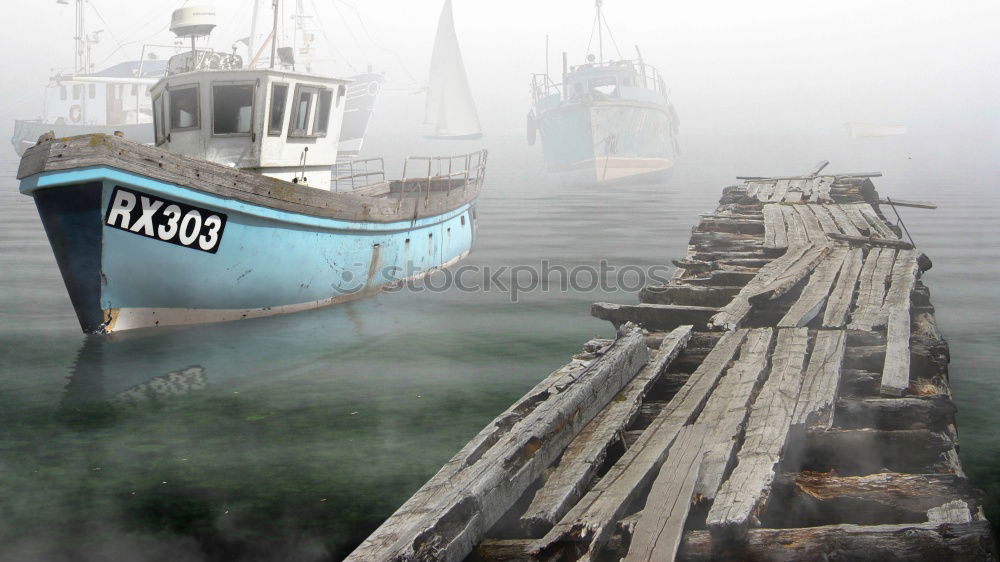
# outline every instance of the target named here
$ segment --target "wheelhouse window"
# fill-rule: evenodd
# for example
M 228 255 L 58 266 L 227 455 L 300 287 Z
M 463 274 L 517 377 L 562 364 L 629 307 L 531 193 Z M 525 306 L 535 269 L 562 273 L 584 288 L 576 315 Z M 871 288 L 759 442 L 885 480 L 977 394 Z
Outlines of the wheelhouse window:
M 271 98 L 268 125 L 268 134 L 271 136 L 280 136 L 284 119 L 285 108 L 287 104 L 288 84 L 273 84 L 271 91 Z
M 254 84 L 215 84 L 212 89 L 213 107 L 213 133 L 217 135 L 236 134 L 249 134 L 251 131 Z
M 313 87 L 296 86 L 295 94 L 289 127 L 288 137 L 304 137 L 310 135 L 309 126 L 309 118 L 317 89 Z
M 192 86 L 169 90 L 169 103 L 170 125 L 170 131 L 192 129 L 200 127 L 200 114 L 198 104 L 199 95 L 198 86 Z
M 157 95 L 152 99 L 153 115 L 153 120 L 156 146 L 158 146 L 164 143 L 166 139 L 163 120 L 163 102 L 162 95 Z
M 66 86 L 60 86 L 60 99 L 64 101 L 65 100 L 67 99 L 67 90 Z
M 315 119 L 313 127 L 313 134 L 317 136 L 326 136 L 329 124 L 332 101 L 332 91 L 325 89 L 319 91 L 318 95 L 319 99 L 318 105 L 315 114 Z

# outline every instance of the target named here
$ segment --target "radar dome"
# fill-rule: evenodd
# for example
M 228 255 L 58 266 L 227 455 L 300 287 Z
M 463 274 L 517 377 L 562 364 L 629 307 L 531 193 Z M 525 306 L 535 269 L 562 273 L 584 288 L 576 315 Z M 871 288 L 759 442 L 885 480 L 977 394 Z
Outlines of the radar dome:
M 171 20 L 170 31 L 179 37 L 191 37 L 206 36 L 210 34 L 216 25 L 215 22 L 215 7 L 211 5 L 200 5 L 181 8 L 174 11 Z

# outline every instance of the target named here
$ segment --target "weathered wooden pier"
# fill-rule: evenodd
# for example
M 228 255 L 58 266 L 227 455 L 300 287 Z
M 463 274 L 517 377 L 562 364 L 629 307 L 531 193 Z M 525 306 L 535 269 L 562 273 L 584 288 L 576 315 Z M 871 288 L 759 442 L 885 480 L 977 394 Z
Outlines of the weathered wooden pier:
M 906 226 L 886 220 L 900 203 L 881 200 L 870 178 L 878 173 L 821 175 L 825 162 L 813 174 L 782 178 L 743 178 L 743 184 L 726 188 L 716 211 L 702 217 L 669 285 L 645 287 L 637 305 L 594 304 L 592 313 L 618 327 L 615 340 L 591 340 L 570 363 L 555 371 L 487 426 L 352 554 L 352 560 L 996 560 L 995 542 L 975 491 L 960 467 L 953 405 L 948 387 L 948 346 L 937 329 L 928 289 L 921 280 L 931 261 L 902 238 Z

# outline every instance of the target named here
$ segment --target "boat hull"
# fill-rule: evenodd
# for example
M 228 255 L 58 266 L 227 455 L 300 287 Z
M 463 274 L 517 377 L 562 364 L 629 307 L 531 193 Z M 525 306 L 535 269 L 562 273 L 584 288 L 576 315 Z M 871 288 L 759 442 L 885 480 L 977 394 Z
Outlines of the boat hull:
M 29 148 L 35 145 L 40 136 L 48 132 L 53 132 L 55 137 L 68 137 L 89 134 L 105 134 L 110 135 L 117 131 L 121 131 L 125 137 L 138 143 L 149 144 L 154 143 L 154 133 L 152 123 L 108 125 L 97 125 L 58 123 L 51 123 L 35 120 L 16 120 L 11 142 L 16 152 L 20 156 Z
M 582 100 L 562 104 L 539 114 L 534 120 L 542 143 L 546 172 L 575 180 L 602 183 L 608 182 L 643 181 L 667 177 L 674 164 L 675 147 L 672 134 L 670 114 L 666 106 L 631 100 L 612 100 L 606 101 Z
M 470 252 L 475 234 L 474 200 L 438 215 L 396 222 L 351 221 L 306 215 L 224 197 L 107 166 L 92 166 L 84 168 L 40 173 L 22 179 L 20 190 L 34 199 L 83 331 L 103 333 L 150 327 L 228 321 L 305 310 L 355 299 L 458 261 Z M 178 227 L 187 231 L 188 245 L 162 235 L 176 228 L 162 211 L 172 205 L 186 214 Z M 125 219 L 122 191 L 132 195 L 136 206 Z M 158 213 L 143 223 L 142 213 L 156 206 Z M 221 227 L 210 229 L 212 216 L 221 217 Z M 199 231 L 187 216 L 197 210 Z

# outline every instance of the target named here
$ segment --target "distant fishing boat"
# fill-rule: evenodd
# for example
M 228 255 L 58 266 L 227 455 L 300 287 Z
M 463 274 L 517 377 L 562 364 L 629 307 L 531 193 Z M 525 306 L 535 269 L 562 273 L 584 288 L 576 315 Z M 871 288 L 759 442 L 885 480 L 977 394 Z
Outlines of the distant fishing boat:
M 905 125 L 889 124 L 880 124 L 857 122 L 849 122 L 844 124 L 850 136 L 855 137 L 897 136 L 907 134 L 908 129 Z
M 679 149 L 677 138 L 680 123 L 675 110 L 669 100 L 664 80 L 655 68 L 645 63 L 637 48 L 637 59 L 605 60 L 603 48 L 603 29 L 607 26 L 602 11 L 602 0 L 597 0 L 595 24 L 599 43 L 598 56 L 588 55 L 586 63 L 570 67 L 564 51 L 561 81 L 553 80 L 549 73 L 532 75 L 533 105 L 527 117 L 527 140 L 532 145 L 540 135 L 546 171 L 582 181 L 597 182 L 652 179 L 665 176 L 672 168 Z
M 117 130 L 140 142 L 153 143 L 152 110 L 148 90 L 165 71 L 167 61 L 146 59 L 144 47 L 141 60 L 123 62 L 98 71 L 94 70 L 91 58 L 92 46 L 99 40 L 99 32 L 88 34 L 85 27 L 84 0 L 75 0 L 75 60 L 73 72 L 56 72 L 45 87 L 42 114 L 38 119 L 16 119 L 11 142 L 18 155 L 34 144 L 41 134 L 51 130 L 58 136 L 69 136 L 91 133 L 112 133 Z
M 426 137 L 430 139 L 477 139 L 482 137 L 482 130 L 468 81 L 454 25 L 451 0 L 445 0 L 439 20 L 431 61 L 425 109 L 425 123 L 434 125 L 434 132 Z
M 155 147 L 104 134 L 57 138 L 47 135 L 23 155 L 18 173 L 21 193 L 32 195 L 83 331 L 103 333 L 157 326 L 217 322 L 304 310 L 347 301 L 459 261 L 471 251 L 475 229 L 475 203 L 482 186 L 486 161 L 485 150 L 455 157 L 407 158 L 401 180 L 386 181 L 384 171 L 367 169 L 368 161 L 350 161 L 351 173 L 333 177 L 348 80 L 292 71 L 276 66 L 277 43 L 271 43 L 271 67 L 246 70 L 238 54 L 207 54 L 193 47 L 193 37 L 207 35 L 214 26 L 214 8 L 193 5 L 177 11 L 170 29 L 181 37 L 192 37 L 192 50 L 169 59 L 167 75 L 151 88 Z M 340 182 L 349 182 L 352 190 L 339 193 Z M 420 178 L 407 177 L 416 168 Z M 363 163 L 365 171 L 352 171 Z

